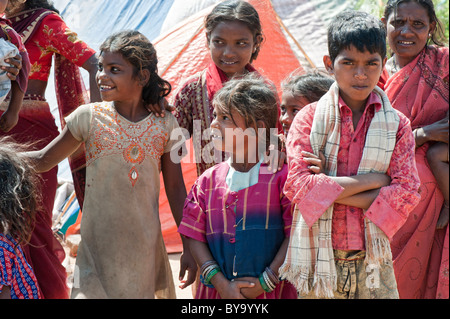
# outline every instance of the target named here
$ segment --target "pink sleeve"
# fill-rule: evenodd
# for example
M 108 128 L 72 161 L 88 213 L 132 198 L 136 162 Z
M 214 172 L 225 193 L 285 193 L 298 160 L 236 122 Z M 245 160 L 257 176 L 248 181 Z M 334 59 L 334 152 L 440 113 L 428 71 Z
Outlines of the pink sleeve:
M 187 237 L 197 240 L 201 242 L 207 242 L 206 237 L 206 212 L 203 199 L 201 194 L 204 194 L 199 185 L 199 180 L 193 185 L 191 190 L 186 199 L 183 210 L 183 217 L 178 230 L 179 233 Z
M 324 174 L 315 174 L 310 171 L 307 163 L 303 160 L 302 151 L 312 152 L 309 136 L 314 115 L 316 103 L 306 106 L 296 115 L 289 131 L 286 144 L 289 171 L 286 183 L 284 187 L 284 191 L 286 195 L 299 209 L 308 226 L 311 227 L 319 218 L 334 202 L 344 189 Z
M 420 180 L 415 162 L 415 142 L 409 120 L 402 114 L 398 112 L 400 117 L 400 123 L 397 135 L 397 142 L 393 152 L 388 172 L 391 178 L 391 185 L 381 188 L 380 192 L 378 196 L 366 212 L 365 216 L 373 222 L 391 239 L 407 220 L 409 213 L 418 203 L 420 199 L 418 191 L 420 184 Z

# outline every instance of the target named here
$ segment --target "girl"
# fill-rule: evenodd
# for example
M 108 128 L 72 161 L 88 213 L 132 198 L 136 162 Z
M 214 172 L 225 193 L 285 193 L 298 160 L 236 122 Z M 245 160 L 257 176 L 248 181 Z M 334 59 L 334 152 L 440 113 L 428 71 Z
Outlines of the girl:
M 67 125 L 61 134 L 41 151 L 29 153 L 35 159 L 38 171 L 45 171 L 50 169 L 77 149 L 85 141 L 87 166 L 86 185 L 86 195 L 81 226 L 82 241 L 77 255 L 74 287 L 72 291 L 72 298 L 155 298 L 175 298 L 174 289 L 170 267 L 161 232 L 158 209 L 159 186 L 159 175 L 162 171 L 169 201 L 176 223 L 180 222 L 186 192 L 180 166 L 171 161 L 170 152 L 175 145 L 181 143 L 170 139 L 171 134 L 178 126 L 174 117 L 169 114 L 163 118 L 157 118 L 146 109 L 149 104 L 156 103 L 170 92 L 170 84 L 157 75 L 157 57 L 153 45 L 138 31 L 123 31 L 110 36 L 100 47 L 97 81 L 104 102 L 81 106 L 66 119 Z M 181 270 L 185 269 L 183 255 Z M 192 259 L 191 265 L 195 268 L 195 263 Z
M 211 102 L 216 92 L 232 77 L 240 77 L 247 73 L 258 73 L 251 64 L 258 56 L 263 39 L 263 33 L 258 13 L 252 5 L 244 1 L 231 0 L 222 2 L 215 7 L 205 20 L 206 38 L 212 61 L 208 68 L 187 79 L 175 96 L 173 104 L 175 108 L 175 116 L 180 126 L 188 130 L 190 136 L 200 136 L 201 138 L 193 140 L 196 157 L 198 177 L 206 170 L 225 158 L 220 152 L 215 159 L 211 152 L 211 140 L 209 136 L 202 136 L 202 132 L 208 129 L 212 120 L 213 107 Z
M 281 101 L 281 113 L 280 120 L 283 129 L 284 137 L 287 137 L 289 129 L 294 118 L 298 111 L 308 104 L 318 101 L 329 89 L 334 82 L 333 78 L 323 73 L 316 71 L 302 75 L 296 75 L 296 71 L 295 71 L 283 81 L 281 85 L 282 92 Z
M 0 141 L 0 299 L 41 299 L 41 293 L 34 272 L 26 260 L 20 245 L 27 243 L 30 239 L 38 201 L 36 188 L 37 182 L 37 177 L 27 160 L 23 157 L 17 155 L 17 150 L 23 148 L 13 142 L 11 138 L 3 137 Z
M 268 148 L 271 135 L 278 119 L 276 95 L 263 80 L 247 76 L 242 79 L 238 79 L 227 82 L 216 94 L 213 101 L 214 108 L 212 126 L 214 146 L 220 151 L 230 152 L 231 156 L 226 162 L 220 163 L 204 172 L 195 183 L 185 203 L 179 232 L 189 238 L 191 251 L 200 269 L 200 281 L 196 290 L 196 299 L 261 298 L 296 298 L 296 290 L 288 283 L 279 281 L 277 274 L 286 252 L 292 216 L 292 206 L 283 193 L 283 188 L 287 174 L 287 165 L 274 174 L 269 171 L 267 165 L 263 163 L 264 153 Z

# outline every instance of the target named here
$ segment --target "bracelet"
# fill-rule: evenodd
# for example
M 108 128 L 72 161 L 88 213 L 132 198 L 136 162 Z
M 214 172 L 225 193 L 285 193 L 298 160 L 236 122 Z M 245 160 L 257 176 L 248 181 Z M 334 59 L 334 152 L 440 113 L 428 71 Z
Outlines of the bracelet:
M 204 285 L 208 287 L 213 288 L 213 285 L 211 285 L 211 280 L 218 272 L 222 272 L 217 262 L 213 260 L 212 261 L 208 261 L 204 263 L 201 267 L 200 272 L 200 280 Z
M 270 268 L 270 267 L 266 267 L 265 271 L 259 276 L 259 281 L 262 287 L 265 292 L 272 292 L 276 287 L 279 282 L 279 280 L 275 273 Z

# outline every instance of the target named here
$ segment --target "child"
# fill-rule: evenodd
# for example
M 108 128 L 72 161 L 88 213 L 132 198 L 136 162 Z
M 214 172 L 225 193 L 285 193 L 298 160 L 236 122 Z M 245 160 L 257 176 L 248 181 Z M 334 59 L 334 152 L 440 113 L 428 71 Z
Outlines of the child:
M 437 224 L 437 229 L 441 229 L 445 228 L 448 224 L 449 220 L 449 152 L 448 143 L 439 142 L 430 146 L 427 152 L 427 159 L 429 164 L 438 184 L 441 191 L 444 197 L 444 201 Z M 446 117 L 444 120 L 449 121 L 449 113 L 448 111 Z
M 282 94 L 281 99 L 281 112 L 280 121 L 282 125 L 284 136 L 287 137 L 288 131 L 295 116 L 304 106 L 317 101 L 326 93 L 334 82 L 333 78 L 318 71 L 316 71 L 302 75 L 295 75 L 296 70 L 281 83 Z
M 252 5 L 245 1 L 232 0 L 219 3 L 205 19 L 206 38 L 212 61 L 208 68 L 187 79 L 174 97 L 175 115 L 180 126 L 186 129 L 193 138 L 193 144 L 196 156 L 197 170 L 198 177 L 207 169 L 224 160 L 225 156 L 219 152 L 214 153 L 214 148 L 208 135 L 203 133 L 209 129 L 212 118 L 213 107 L 211 102 L 216 92 L 230 79 L 234 77 L 240 77 L 248 73 L 258 73 L 251 63 L 256 59 L 259 53 L 263 39 L 262 29 L 258 13 Z
M 229 81 L 216 93 L 213 102 L 214 108 L 212 125 L 214 145 L 217 149 L 231 153 L 230 159 L 207 170 L 198 178 L 186 200 L 179 232 L 188 238 L 192 253 L 200 269 L 200 281 L 196 290 L 195 299 L 262 298 L 297 298 L 296 292 L 293 286 L 278 279 L 277 270 L 284 259 L 289 237 L 292 214 L 290 202 L 282 192 L 287 173 L 287 165 L 273 175 L 262 161 L 269 141 L 278 117 L 275 94 L 262 79 L 257 79 L 249 75 L 243 78 Z
M 289 172 L 284 191 L 295 205 L 293 228 L 286 259 L 280 270 L 281 278 L 285 278 L 296 285 L 301 298 L 398 298 L 398 294 L 392 264 L 389 240 L 404 223 L 410 211 L 419 201 L 418 188 L 420 184 L 414 160 L 414 138 L 407 118 L 392 108 L 383 91 L 376 86 L 386 60 L 385 28 L 377 19 L 363 12 L 345 11 L 337 16 L 328 28 L 328 42 L 329 54 L 324 57 L 324 65 L 337 81 L 318 102 L 304 107 L 295 118 L 288 135 L 287 146 Z M 321 151 L 325 154 L 324 170 L 316 175 L 309 168 L 309 163 L 304 160 L 303 150 L 316 155 Z
M 0 97 L 0 131 L 8 132 L 18 123 L 19 112 L 25 92 L 27 88 L 28 76 L 30 68 L 29 58 L 20 36 L 8 25 L 8 21 L 0 16 L 0 39 L 16 48 L 13 53 L 11 53 L 7 56 L 2 55 L 0 58 L 1 62 L 0 64 L 2 68 L 0 72 L 2 74 L 2 79 Z M 9 73 L 6 68 L 9 66 L 10 59 L 19 55 L 22 59 L 22 65 L 16 79 L 12 81 Z M 7 0 L 0 0 L 0 15 L 4 13 L 8 2 Z M 2 105 L 8 91 L 10 92 L 9 104 L 5 103 Z M 0 52 L 4 52 L 2 48 Z M 7 81 L 5 84 L 4 79 Z
M 0 141 L 0 299 L 40 299 L 41 295 L 37 280 L 31 267 L 26 260 L 22 250 L 21 245 L 28 242 L 31 235 L 36 208 L 38 203 L 36 190 L 37 180 L 36 176 L 27 160 L 16 153 L 20 146 L 12 142 L 11 138 L 3 137 Z
M 175 294 L 170 267 L 162 236 L 158 213 L 159 175 L 162 170 L 168 198 L 176 223 L 181 221 L 183 205 L 186 193 L 180 166 L 171 160 L 172 147 L 181 142 L 170 139 L 171 133 L 179 127 L 171 114 L 158 118 L 149 112 L 146 106 L 151 103 L 156 103 L 170 92 L 170 84 L 159 77 L 157 71 L 157 57 L 153 45 L 138 31 L 122 31 L 110 36 L 100 47 L 97 83 L 104 102 L 83 105 L 66 118 L 67 125 L 59 136 L 41 151 L 29 153 L 35 160 L 38 171 L 46 171 L 68 156 L 85 141 L 87 162 L 86 191 L 81 228 L 82 239 L 77 256 L 74 285 L 71 298 L 155 298 L 174 298 Z M 185 269 L 184 263 L 190 253 L 183 255 L 181 269 Z M 197 266 L 191 257 L 192 270 Z

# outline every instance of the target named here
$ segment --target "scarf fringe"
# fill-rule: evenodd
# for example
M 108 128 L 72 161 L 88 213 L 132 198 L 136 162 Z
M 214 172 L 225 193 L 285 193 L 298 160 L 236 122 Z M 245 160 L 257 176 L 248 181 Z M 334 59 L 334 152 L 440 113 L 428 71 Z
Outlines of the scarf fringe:
M 336 291 L 337 283 L 337 277 L 323 276 L 317 276 L 317 274 L 312 274 L 310 267 L 306 266 L 294 266 L 284 263 L 279 269 L 279 275 L 281 280 L 286 280 L 292 284 L 296 289 L 299 295 L 302 296 L 308 295 L 314 289 L 315 294 L 318 298 L 325 299 L 334 299 L 334 291 Z
M 370 243 L 366 243 L 366 256 L 365 261 L 367 265 L 376 265 L 380 266 L 385 263 L 392 260 L 392 254 L 390 246 L 390 242 L 386 236 L 381 236 L 371 239 Z

